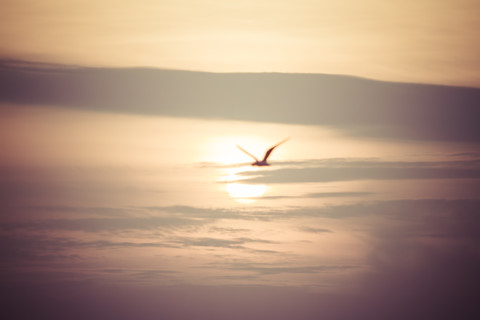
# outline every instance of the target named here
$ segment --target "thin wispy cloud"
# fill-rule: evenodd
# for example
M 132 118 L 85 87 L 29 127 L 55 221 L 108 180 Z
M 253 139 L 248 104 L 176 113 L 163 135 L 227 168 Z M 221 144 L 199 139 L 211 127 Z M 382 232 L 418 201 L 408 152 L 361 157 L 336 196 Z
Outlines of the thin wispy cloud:
M 251 172 L 247 171 L 237 174 L 245 179 L 243 181 L 254 183 L 299 183 L 344 181 L 361 180 L 391 180 L 414 179 L 480 179 L 480 164 L 479 160 L 422 162 L 416 162 L 406 161 L 402 162 L 396 161 L 392 162 L 379 160 L 372 160 L 326 159 L 328 160 L 307 162 L 306 167 L 288 168 L 282 168 L 274 170 L 260 172 Z
M 48 219 L 38 220 L 27 223 L 15 223 L 3 226 L 2 230 L 11 230 L 25 228 L 36 231 L 45 230 L 64 230 L 89 232 L 112 231 L 145 230 L 173 230 L 178 227 L 194 226 L 207 223 L 212 221 L 211 219 L 199 220 L 193 218 L 181 217 L 134 217 L 130 218 L 113 218 L 65 219 Z
M 303 226 L 305 227 L 300 227 L 299 230 L 306 232 L 318 234 L 327 233 L 331 233 L 332 231 L 328 229 L 320 228 L 311 227 Z
M 181 237 L 179 238 L 169 240 L 169 242 L 181 245 L 185 247 L 191 247 L 189 246 L 198 247 L 217 247 L 235 249 L 245 249 L 244 245 L 250 243 L 256 243 L 271 244 L 276 242 L 262 239 L 238 238 L 231 238 L 227 239 L 215 238 L 208 238 L 202 237 L 198 238 L 186 237 Z
M 313 217 L 337 219 L 346 219 L 354 217 L 361 217 L 374 215 L 389 216 L 398 214 L 407 217 L 417 212 L 432 215 L 436 212 L 447 213 L 469 214 L 475 211 L 480 204 L 479 200 L 471 199 L 428 199 L 406 200 L 374 201 L 360 201 L 349 204 L 327 205 L 316 207 L 291 207 L 282 209 L 263 207 L 259 206 L 245 209 L 210 208 L 182 206 L 154 207 L 145 207 L 144 210 L 151 210 L 151 214 L 160 213 L 175 213 L 175 216 L 152 216 L 148 217 L 140 216 L 127 218 L 106 218 L 102 217 L 85 219 L 81 218 L 55 219 L 39 219 L 31 221 L 21 222 L 13 221 L 9 223 L 4 222 L 0 230 L 7 231 L 12 231 L 25 229 L 35 231 L 57 230 L 74 231 L 81 231 L 95 233 L 107 231 L 125 231 L 132 230 L 145 231 L 160 230 L 167 234 L 180 229 L 188 229 L 199 226 L 212 225 L 210 231 L 235 235 L 242 232 L 248 232 L 250 229 L 240 228 L 229 228 L 215 227 L 213 222 L 234 220 L 249 221 L 257 220 L 266 222 L 293 219 L 303 217 Z M 236 239 L 241 242 L 243 238 Z
M 270 284 L 273 277 L 303 276 L 308 278 L 325 275 L 358 273 L 363 275 L 352 280 L 350 297 L 354 296 L 368 306 L 375 301 L 395 301 L 393 292 L 400 291 L 419 298 L 439 290 L 449 296 L 450 290 L 470 291 L 480 260 L 474 248 L 478 240 L 478 211 L 480 204 L 478 200 L 460 200 L 425 199 L 421 200 L 378 201 L 310 208 L 292 208 L 285 210 L 262 210 L 270 230 L 276 229 L 275 223 L 279 221 L 296 222 L 291 227 L 307 236 L 324 239 L 345 231 L 325 227 L 326 221 L 341 221 L 340 226 L 349 228 L 368 245 L 366 260 L 353 263 L 315 263 L 311 260 L 299 261 L 299 253 L 285 250 L 288 240 L 277 241 L 272 239 L 241 236 L 234 227 L 230 234 L 229 228 L 212 229 L 213 232 L 222 232 L 215 236 L 194 235 L 182 236 L 166 233 L 154 240 L 136 239 L 134 233 L 131 239 L 113 239 L 100 228 L 94 229 L 85 226 L 83 218 L 75 230 L 83 229 L 100 237 L 95 240 L 79 239 L 73 231 L 71 225 L 55 222 L 34 230 L 36 234 L 24 233 L 39 223 L 16 224 L 14 229 L 4 225 L 0 249 L 3 267 L 23 265 L 23 270 L 32 270 L 49 278 L 38 269 L 47 265 L 51 269 L 71 270 L 62 279 L 79 281 L 83 279 L 100 279 L 106 275 L 139 281 L 163 281 L 174 283 L 190 272 L 215 271 L 204 275 L 204 279 L 242 283 L 244 288 L 249 282 Z M 204 250 L 218 250 L 217 261 L 209 264 L 197 262 L 188 269 L 173 269 L 167 265 L 157 269 L 119 268 L 108 271 L 101 262 L 98 268 L 91 268 L 97 254 L 110 255 L 133 248 L 136 252 L 149 252 L 154 249 L 157 254 L 173 249 L 181 256 L 190 256 L 192 251 L 198 253 Z M 251 213 L 220 208 L 199 208 L 184 206 L 143 208 L 155 212 L 171 212 L 182 217 L 196 218 L 219 215 L 216 221 L 251 221 Z M 138 215 L 139 223 L 134 223 L 140 234 L 151 227 L 144 224 L 144 216 Z M 406 283 L 412 279 L 424 289 L 407 290 Z M 232 252 L 238 252 L 251 255 L 239 260 Z M 117 219 L 111 217 L 114 228 L 120 228 Z M 66 230 L 68 237 L 52 236 Z M 309 224 L 298 225 L 300 219 L 308 219 Z M 391 300 L 379 296 L 379 292 L 385 292 Z M 105 225 L 105 217 L 100 215 L 97 219 Z M 272 261 L 256 260 L 268 256 Z M 438 247 L 439 243 L 447 243 L 446 248 Z M 82 269 L 85 264 L 90 266 L 88 270 Z M 125 230 L 132 229 L 126 224 Z
M 262 264 L 237 263 L 227 267 L 229 269 L 230 269 L 255 273 L 259 275 L 287 274 L 314 274 L 324 272 L 335 272 L 342 271 L 350 269 L 356 269 L 361 266 L 347 265 L 319 265 L 296 267 L 292 267 L 278 266 L 266 263 Z

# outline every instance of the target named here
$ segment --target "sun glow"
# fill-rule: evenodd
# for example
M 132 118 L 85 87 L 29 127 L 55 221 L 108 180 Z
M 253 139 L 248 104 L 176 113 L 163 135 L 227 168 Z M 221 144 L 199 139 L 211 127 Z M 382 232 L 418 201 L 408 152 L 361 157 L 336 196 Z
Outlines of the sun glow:
M 225 134 L 220 137 L 212 137 L 203 147 L 204 153 L 202 157 L 202 161 L 215 162 L 222 165 L 245 164 L 254 162 L 254 159 L 253 159 L 238 149 L 237 145 L 242 146 L 261 160 L 265 152 L 275 141 L 274 139 L 268 139 L 262 138 L 252 135 L 247 135 L 235 134 L 236 131 L 246 131 L 246 126 L 244 123 L 236 122 L 230 122 L 227 127 L 222 128 L 223 132 L 231 130 L 234 131 L 232 134 Z M 268 130 L 259 127 L 255 124 L 253 124 L 254 128 L 261 134 Z M 263 127 L 271 128 L 271 125 L 263 125 Z M 247 129 L 252 130 L 252 125 Z M 217 132 L 212 134 L 218 134 Z
M 252 203 L 256 201 L 260 197 L 264 194 L 267 188 L 266 185 L 257 185 L 238 183 L 229 183 L 226 185 L 226 189 L 231 197 L 236 201 L 242 203 Z
M 260 199 L 268 189 L 266 185 L 262 184 L 249 184 L 247 178 L 241 174 L 244 172 L 257 172 L 257 170 L 270 170 L 266 167 L 250 166 L 254 161 L 253 157 L 262 160 L 266 151 L 270 147 L 279 140 L 260 138 L 254 136 L 237 134 L 236 131 L 247 131 L 243 128 L 244 124 L 239 122 L 233 122 L 228 129 L 227 127 L 224 131 L 232 130 L 231 134 L 222 135 L 221 137 L 213 137 L 204 145 L 205 155 L 202 159 L 207 162 L 214 163 L 219 169 L 220 174 L 217 181 L 224 183 L 225 189 L 233 200 L 240 203 L 253 203 Z M 248 146 L 248 152 L 255 156 L 250 156 L 240 149 L 239 146 Z M 267 127 L 271 128 L 272 125 L 263 124 L 261 129 L 255 131 L 262 132 Z M 281 158 L 282 150 L 274 155 L 278 158 Z M 241 130 L 237 130 L 236 126 L 242 126 Z M 272 132 L 276 130 L 268 130 L 268 132 Z M 254 124 L 251 126 L 256 126 L 259 124 Z
M 240 203 L 252 203 L 256 201 L 265 193 L 267 189 L 267 185 L 257 184 L 250 184 L 242 182 L 242 177 L 237 174 L 239 173 L 249 171 L 255 171 L 259 169 L 255 167 L 248 167 L 244 166 L 239 168 L 231 168 L 227 169 L 226 175 L 218 181 L 226 182 L 226 190 L 232 199 Z

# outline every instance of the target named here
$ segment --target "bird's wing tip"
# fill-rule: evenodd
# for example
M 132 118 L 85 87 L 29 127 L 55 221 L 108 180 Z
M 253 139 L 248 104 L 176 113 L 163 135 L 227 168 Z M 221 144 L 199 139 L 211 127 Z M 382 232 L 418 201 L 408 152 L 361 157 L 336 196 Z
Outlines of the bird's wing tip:
M 253 155 L 238 145 L 236 145 L 238 149 L 239 149 L 251 157 L 256 161 L 258 161 L 258 159 Z

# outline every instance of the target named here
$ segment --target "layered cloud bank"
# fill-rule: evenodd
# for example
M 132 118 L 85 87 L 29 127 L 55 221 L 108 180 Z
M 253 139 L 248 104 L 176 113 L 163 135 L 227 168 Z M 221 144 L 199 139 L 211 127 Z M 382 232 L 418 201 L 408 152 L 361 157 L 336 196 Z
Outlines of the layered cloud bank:
M 73 319 L 81 319 L 87 315 L 115 316 L 119 319 L 128 319 L 133 314 L 142 319 L 152 319 L 159 316 L 169 319 L 181 319 L 195 315 L 197 319 L 221 319 L 232 313 L 239 318 L 260 319 L 273 316 L 277 319 L 289 319 L 294 315 L 307 319 L 341 319 L 383 317 L 395 319 L 454 316 L 471 317 L 478 313 L 474 295 L 479 289 L 476 276 L 480 264 L 478 226 L 478 200 L 405 200 L 351 204 L 331 207 L 274 211 L 265 210 L 251 211 L 186 207 L 168 207 L 127 209 L 77 208 L 23 208 L 23 210 L 62 212 L 71 218 L 53 219 L 35 219 L 28 222 L 3 224 L 1 241 L 3 297 L 9 312 L 25 317 L 37 314 L 47 317 L 69 316 Z M 215 237 L 178 237 L 180 231 L 189 233 L 192 227 L 213 226 L 220 221 L 268 221 L 272 229 L 279 220 L 293 224 L 306 218 L 326 224 L 331 220 L 341 221 L 342 225 L 352 229 L 370 247 L 364 264 L 335 264 L 312 259 L 306 265 L 299 262 L 297 254 L 285 250 L 286 241 L 272 241 L 267 238 L 246 238 L 239 235 L 249 232 L 244 229 L 211 230 Z M 180 285 L 186 270 L 165 267 L 167 260 L 157 266 L 131 263 L 104 264 L 98 256 L 112 256 L 133 250 L 148 256 L 148 250 L 164 248 L 180 253 L 190 249 L 198 254 L 197 263 L 191 267 L 201 273 L 208 269 L 215 271 L 210 281 L 244 282 L 243 285 Z M 274 277 L 287 278 L 298 275 L 312 279 L 322 275 L 346 274 L 341 290 L 326 286 L 317 293 L 292 286 L 251 285 L 251 281 L 257 282 Z M 201 262 L 201 251 L 224 250 L 215 263 Z M 242 259 L 229 259 L 233 255 L 243 256 L 247 252 L 262 257 L 259 261 L 246 256 Z M 271 250 L 255 251 L 255 245 L 269 245 Z M 334 233 L 342 231 L 334 228 L 319 233 Z M 19 308 L 19 300 L 28 305 L 29 309 Z M 360 276 L 348 276 L 349 271 L 360 272 Z M 165 217 L 178 216 L 175 223 Z M 305 225 L 301 232 L 312 233 Z M 153 230 L 157 234 L 152 242 Z M 80 217 L 90 215 L 89 220 Z
M 461 141 L 480 142 L 477 120 L 480 116 L 480 89 L 373 81 L 359 78 L 317 74 L 280 74 L 270 73 L 248 74 L 222 74 L 152 69 L 119 69 L 91 68 L 38 64 L 26 62 L 3 60 L 0 65 L 0 101 L 5 103 L 53 105 L 106 111 L 183 117 L 224 119 L 327 126 L 352 135 L 379 138 Z

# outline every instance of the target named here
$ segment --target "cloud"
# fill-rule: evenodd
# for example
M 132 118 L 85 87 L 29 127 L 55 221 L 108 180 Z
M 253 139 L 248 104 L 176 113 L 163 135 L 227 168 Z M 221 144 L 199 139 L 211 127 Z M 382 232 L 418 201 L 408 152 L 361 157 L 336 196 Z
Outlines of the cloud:
M 196 207 L 190 206 L 179 205 L 175 206 L 164 206 L 146 207 L 153 212 L 165 212 L 175 214 L 186 217 L 189 217 L 197 219 L 217 220 L 245 220 L 250 221 L 255 220 L 268 221 L 277 214 L 284 212 L 279 210 L 272 210 L 261 207 L 237 208 L 229 208 L 213 207 L 209 208 L 203 207 Z
M 324 233 L 331 233 L 332 231 L 328 229 L 321 228 L 307 227 L 301 227 L 298 229 L 304 232 L 312 233 L 316 233 L 319 234 Z
M 210 226 L 208 230 L 233 236 L 242 232 L 250 231 L 244 228 L 225 228 L 214 226 L 215 222 L 227 220 L 260 221 L 264 222 L 305 218 L 349 219 L 370 216 L 381 216 L 386 217 L 400 215 L 406 217 L 417 214 L 421 216 L 437 214 L 451 211 L 460 214 L 470 214 L 480 205 L 480 201 L 473 199 L 429 199 L 407 200 L 371 201 L 364 201 L 339 205 L 327 205 L 319 207 L 291 207 L 283 209 L 260 207 L 239 208 L 231 209 L 182 206 L 146 207 L 133 209 L 131 217 L 103 217 L 55 219 L 48 218 L 24 221 L 16 221 L 4 222 L 0 228 L 4 232 L 19 232 L 23 230 L 38 232 L 61 230 L 66 231 L 80 231 L 92 233 L 99 233 L 107 231 L 113 234 L 128 231 L 158 231 L 165 235 L 178 231 L 184 231 L 203 226 Z M 99 208 L 77 208 L 77 214 L 82 216 L 84 212 L 92 212 Z M 243 238 L 235 236 L 235 244 L 241 242 L 250 238 Z M 138 211 L 142 211 L 142 215 L 134 214 Z M 108 208 L 108 214 L 114 209 Z M 129 210 L 120 208 L 120 212 Z M 187 238 L 185 238 L 186 243 L 192 239 Z M 28 209 L 35 211 L 35 207 Z
M 480 158 L 480 152 L 461 152 L 457 153 L 453 153 L 449 155 L 452 157 L 470 157 L 478 159 Z
M 229 234 L 246 233 L 251 231 L 250 229 L 240 228 L 229 228 L 212 226 L 209 230 L 209 231 L 218 233 Z
M 310 193 L 302 195 L 296 196 L 281 195 L 277 196 L 269 196 L 253 197 L 249 197 L 245 199 L 256 199 L 256 198 L 264 200 L 273 200 L 284 199 L 319 198 L 327 198 L 350 197 L 363 197 L 375 194 L 374 192 L 322 192 L 318 193 Z
M 238 250 L 263 255 L 267 254 L 286 259 L 288 255 L 283 244 L 275 240 L 263 237 L 239 236 L 239 232 L 251 232 L 247 229 L 233 230 L 227 227 L 212 231 L 213 222 L 229 220 L 250 221 L 255 218 L 255 213 L 220 209 L 184 207 L 157 207 L 155 211 L 174 212 L 178 215 L 178 220 L 139 217 L 127 219 L 48 219 L 29 222 L 3 223 L 0 233 L 1 238 L 0 255 L 5 266 L 12 266 L 27 263 L 69 262 L 78 259 L 91 258 L 92 250 L 159 248 L 182 250 L 186 248 L 221 248 Z M 328 235 L 334 232 L 329 228 L 324 228 L 329 224 L 328 220 L 341 221 L 344 228 L 351 229 L 353 234 L 368 240 L 372 250 L 372 261 L 396 253 L 407 254 L 406 260 L 418 259 L 423 253 L 415 253 L 417 249 L 433 243 L 444 244 L 446 249 L 462 244 L 462 250 L 473 250 L 480 237 L 478 232 L 480 200 L 458 200 L 424 199 L 418 200 L 373 201 L 341 205 L 331 205 L 319 207 L 293 208 L 282 210 L 271 210 L 264 208 L 258 212 L 263 222 L 296 221 L 296 226 L 291 227 L 300 232 Z M 211 237 L 193 232 L 187 234 L 192 226 L 203 226 L 210 226 Z M 96 237 L 91 239 L 75 231 L 89 232 Z M 419 248 L 406 250 L 410 244 L 418 244 Z M 207 219 L 197 216 L 195 212 L 203 212 Z M 398 259 L 394 256 L 387 259 Z M 214 220 L 209 217 L 217 216 Z
M 123 241 L 101 240 L 94 240 L 88 241 L 77 239 L 72 235 L 71 237 L 56 237 L 52 235 L 16 233 L 8 233 L 0 236 L 1 241 L 0 250 L 0 254 L 4 263 L 21 264 L 28 262 L 39 262 L 70 261 L 82 258 L 80 254 L 72 254 L 70 250 L 87 248 L 100 249 L 131 248 L 174 248 L 179 247 L 169 243 L 157 242 L 143 242 Z
M 248 74 L 220 74 L 139 68 L 123 69 L 89 68 L 52 65 L 44 65 L 21 61 L 3 60 L 0 64 L 0 101 L 5 103 L 43 105 L 49 105 L 107 111 L 185 117 L 224 119 L 325 126 L 337 129 L 351 135 L 382 138 L 465 141 L 480 142 L 480 136 L 476 121 L 479 117 L 480 89 L 373 81 L 353 77 L 317 74 L 282 74 L 270 73 Z
M 169 240 L 169 242 L 181 245 L 185 247 L 195 246 L 198 247 L 216 247 L 225 248 L 242 249 L 245 247 L 242 245 L 249 243 L 264 243 L 271 244 L 275 242 L 259 239 L 242 238 L 222 239 L 217 238 L 199 237 L 194 238 L 190 237 L 180 237 L 175 239 Z
M 287 168 L 258 172 L 245 171 L 237 174 L 243 178 L 242 181 L 253 183 L 298 183 L 321 182 L 345 181 L 360 180 L 388 180 L 411 179 L 480 179 L 480 160 L 449 161 L 427 162 L 408 162 L 373 160 L 368 159 L 364 160 L 354 159 L 325 159 L 319 161 L 303 162 L 305 167 Z
M 281 252 L 276 253 L 277 260 L 264 260 L 234 259 L 230 256 L 222 256 L 210 263 L 198 264 L 193 269 L 212 269 L 212 275 L 205 280 L 216 278 L 229 279 L 241 284 L 237 286 L 156 285 L 154 278 L 185 278 L 183 273 L 160 262 L 157 269 L 148 267 L 144 269 L 105 264 L 103 258 L 95 265 L 97 253 L 104 253 L 123 248 L 163 248 L 167 250 L 187 248 L 226 248 L 245 250 L 257 243 L 266 244 L 273 248 L 284 245 L 252 237 L 239 237 L 237 233 L 215 237 L 171 235 L 158 241 L 102 240 L 78 239 L 58 236 L 61 232 L 46 233 L 47 229 L 38 230 L 39 234 L 30 234 L 24 230 L 1 230 L 0 249 L 2 271 L 0 291 L 6 306 L 5 312 L 27 317 L 27 311 L 46 318 L 67 317 L 71 312 L 78 319 L 100 314 L 108 318 L 113 315 L 118 319 L 129 319 L 133 315 L 172 320 L 189 318 L 204 319 L 224 319 L 234 312 L 239 318 L 258 319 L 291 319 L 297 317 L 308 320 L 319 319 L 435 319 L 478 316 L 476 293 L 480 288 L 476 280 L 480 266 L 479 199 L 444 200 L 440 199 L 373 201 L 314 208 L 292 208 L 281 211 L 273 210 L 263 213 L 273 219 L 295 219 L 306 218 L 313 223 L 316 218 L 337 220 L 362 241 L 367 251 L 363 261 L 356 263 L 342 263 L 328 264 L 310 259 L 299 261 L 297 256 L 286 256 Z M 266 285 L 259 285 L 261 278 L 288 277 L 292 276 L 312 277 L 329 273 L 348 274 L 357 271 L 342 278 L 342 285 L 330 284 L 319 292 L 313 292 L 311 288 L 299 288 L 285 287 L 274 281 Z M 198 214 L 209 216 L 218 212 L 224 214 L 218 219 L 225 219 L 231 212 L 223 208 L 215 209 L 178 206 L 174 207 L 156 207 L 154 212 L 173 212 L 179 216 L 192 217 Z M 310 224 L 304 232 L 323 232 L 321 225 Z M 87 260 L 83 249 L 96 248 L 93 260 Z M 347 290 L 342 289 L 346 282 Z
M 360 197 L 375 194 L 374 192 L 322 192 L 318 193 L 310 193 L 305 195 L 304 197 L 311 198 L 329 198 L 334 197 L 332 198 L 341 197 Z
M 66 239 L 52 239 L 49 237 L 38 235 L 22 235 L 10 233 L 0 235 L 0 255 L 2 258 L 2 265 L 12 265 L 25 264 L 29 261 L 29 264 L 46 263 L 61 261 L 70 261 L 79 259 L 80 255 L 65 252 L 65 247 L 71 244 L 71 241 Z
M 168 216 L 170 217 L 143 217 L 121 218 L 92 218 L 84 219 L 80 218 L 74 219 L 43 219 L 34 221 L 19 223 L 13 223 L 7 224 L 2 227 L 3 230 L 21 229 L 40 230 L 57 230 L 80 231 L 89 232 L 112 231 L 141 230 L 149 230 L 166 229 L 171 230 L 180 227 L 200 225 L 207 222 L 204 220 L 198 220 L 190 218 Z
M 360 266 L 350 265 L 322 265 L 300 266 L 279 266 L 271 264 L 266 263 L 262 264 L 254 263 L 237 263 L 226 267 L 227 268 L 233 270 L 245 271 L 260 275 L 287 274 L 313 274 L 325 272 L 332 272 L 358 268 Z

